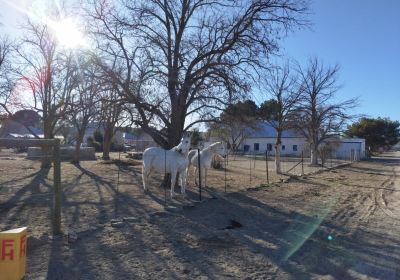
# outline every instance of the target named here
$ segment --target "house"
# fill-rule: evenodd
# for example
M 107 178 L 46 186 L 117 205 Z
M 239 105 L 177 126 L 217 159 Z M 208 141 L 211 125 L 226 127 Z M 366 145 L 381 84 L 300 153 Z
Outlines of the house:
M 240 145 L 239 149 L 246 153 L 265 154 L 267 150 L 269 155 L 275 156 L 275 146 L 277 135 L 275 128 L 266 122 L 260 122 L 257 129 L 253 129 L 249 132 Z M 346 138 L 334 137 L 326 140 L 322 146 L 330 147 L 325 151 L 337 158 L 342 158 L 356 160 L 361 159 L 366 157 L 365 147 L 365 139 L 359 138 Z M 281 156 L 301 156 L 302 154 L 308 158 L 310 155 L 310 150 L 309 145 L 305 137 L 295 130 L 286 130 L 282 132 L 281 145 Z
M 30 126 L 27 127 L 20 123 L 10 119 L 5 119 L 7 120 L 3 120 L 0 129 L 0 138 L 35 138 L 35 135 L 41 138 L 44 138 L 43 130 L 36 127 Z
M 277 135 L 275 128 L 268 123 L 264 122 L 260 122 L 257 129 L 253 129 L 246 135 L 248 135 L 242 142 L 239 148 L 241 150 L 245 153 L 264 153 L 268 150 L 269 155 L 275 155 L 275 146 Z M 302 151 L 308 151 L 309 153 L 309 148 L 304 136 L 300 135 L 297 131 L 291 130 L 286 130 L 282 132 L 281 145 L 281 156 L 301 156 Z
M 130 146 L 133 149 L 137 151 L 143 151 L 147 148 L 149 147 L 158 146 L 150 135 L 144 132 L 142 129 L 138 128 L 133 128 L 130 133 L 126 132 L 122 133 L 122 138 L 126 146 Z

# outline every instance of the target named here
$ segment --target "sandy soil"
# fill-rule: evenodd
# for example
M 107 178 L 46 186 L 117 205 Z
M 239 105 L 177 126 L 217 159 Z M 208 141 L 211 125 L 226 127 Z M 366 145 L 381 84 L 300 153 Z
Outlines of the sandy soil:
M 167 199 L 167 212 L 164 208 L 164 189 L 160 188 L 161 176 L 154 175 L 149 194 L 141 191 L 140 165 L 135 165 L 95 162 L 84 162 L 79 166 L 66 163 L 62 164 L 63 202 L 63 226 L 66 236 L 52 238 L 50 225 L 52 189 L 52 170 L 40 171 L 38 162 L 27 161 L 18 156 L 0 157 L 0 230 L 26 225 L 29 226 L 27 279 L 400 279 L 400 153 L 378 157 L 366 162 L 353 163 L 349 166 L 299 178 L 292 178 L 287 182 L 245 190 L 245 174 L 230 174 L 237 187 L 243 182 L 241 190 L 230 188 L 227 194 L 222 191 L 224 171 L 215 171 L 219 177 L 209 181 L 209 191 L 203 191 L 203 203 L 194 202 L 198 197 L 197 188 L 191 183 L 188 189 L 188 200 L 178 196 L 175 200 Z

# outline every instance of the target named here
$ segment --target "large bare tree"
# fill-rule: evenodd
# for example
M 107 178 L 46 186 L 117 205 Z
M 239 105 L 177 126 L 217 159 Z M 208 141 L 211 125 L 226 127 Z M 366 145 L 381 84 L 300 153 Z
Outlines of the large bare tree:
M 213 111 L 218 111 L 241 94 L 249 92 L 252 79 L 259 69 L 268 66 L 268 57 L 278 51 L 278 40 L 292 27 L 303 23 L 301 17 L 307 6 L 305 1 L 283 0 L 240 0 L 236 1 L 224 0 L 165 0 L 109 1 L 102 0 L 94 2 L 88 10 L 92 30 L 97 40 L 102 58 L 102 65 L 123 98 L 134 106 L 136 113 L 136 124 L 152 136 L 157 143 L 164 147 L 170 147 L 178 143 L 182 133 L 198 123 L 211 121 L 214 117 Z M 112 71 L 114 63 L 119 66 L 119 71 Z
M 355 116 L 351 114 L 350 110 L 358 105 L 358 98 L 353 98 L 343 101 L 338 101 L 335 95 L 340 87 L 338 83 L 338 73 L 340 69 L 338 65 L 330 66 L 325 66 L 322 61 L 316 58 L 310 58 L 306 67 L 298 66 L 298 71 L 300 78 L 300 85 L 301 97 L 299 105 L 297 109 L 296 116 L 293 122 L 309 143 L 311 154 L 311 165 L 318 165 L 318 151 L 319 147 L 323 141 L 334 136 L 340 135 L 348 121 Z
M 266 101 L 260 105 L 260 117 L 267 122 L 276 130 L 277 134 L 275 146 L 275 160 L 276 172 L 277 174 L 281 173 L 281 159 L 282 133 L 286 130 L 293 128 L 293 125 L 291 121 L 296 110 L 300 97 L 300 92 L 298 89 L 295 76 L 291 75 L 290 67 L 288 63 L 284 67 L 273 69 L 271 73 L 265 81 L 264 85 L 267 92 L 272 98 L 272 99 Z
M 42 117 L 44 138 L 49 139 L 53 138 L 60 127 L 60 121 L 64 119 L 67 108 L 67 104 L 72 92 L 77 84 L 77 68 L 73 58 L 72 52 L 61 49 L 50 27 L 44 23 L 36 23 L 29 19 L 23 29 L 23 38 L 17 49 L 21 64 L 19 72 L 22 78 L 21 80 L 25 85 L 28 91 L 32 91 L 33 101 L 26 105 L 39 113 Z M 41 166 L 48 166 L 50 161 L 44 159 Z

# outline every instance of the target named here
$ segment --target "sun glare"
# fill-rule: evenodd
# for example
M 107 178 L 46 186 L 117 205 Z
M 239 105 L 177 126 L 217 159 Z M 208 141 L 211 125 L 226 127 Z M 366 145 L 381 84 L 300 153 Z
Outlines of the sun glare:
M 85 45 L 85 39 L 83 34 L 79 29 L 76 23 L 71 19 L 67 18 L 62 20 L 58 22 L 52 22 L 51 26 L 56 37 L 60 44 L 68 48 L 75 48 L 80 47 Z

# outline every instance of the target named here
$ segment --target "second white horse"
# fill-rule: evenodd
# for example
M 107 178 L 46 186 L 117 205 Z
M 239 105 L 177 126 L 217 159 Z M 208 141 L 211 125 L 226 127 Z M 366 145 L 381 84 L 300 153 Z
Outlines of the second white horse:
M 226 158 L 227 150 L 223 142 L 216 142 L 206 147 L 200 151 L 200 171 L 202 179 L 202 186 L 206 186 L 207 176 L 207 171 L 211 166 L 212 160 L 214 155 L 217 154 Z M 198 150 L 191 150 L 188 155 L 189 161 L 189 166 L 192 165 L 195 167 L 195 174 L 197 173 L 197 168 L 199 168 Z M 197 180 L 197 174 L 194 179 Z

